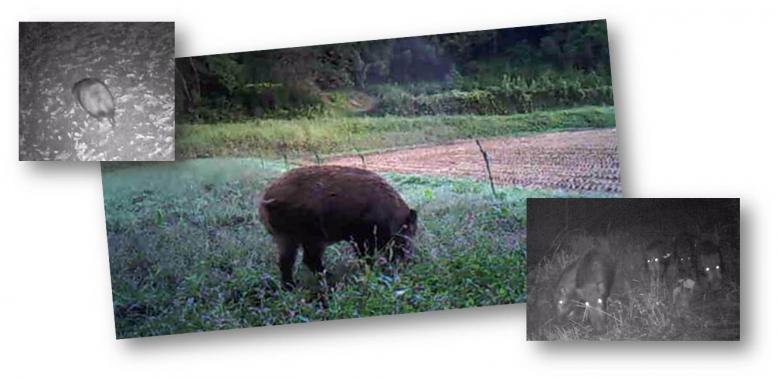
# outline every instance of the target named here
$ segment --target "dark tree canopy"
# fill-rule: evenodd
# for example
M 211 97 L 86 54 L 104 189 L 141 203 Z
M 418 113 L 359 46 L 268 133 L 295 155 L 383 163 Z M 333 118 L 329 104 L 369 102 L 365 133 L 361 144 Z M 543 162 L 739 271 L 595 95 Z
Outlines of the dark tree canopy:
M 530 80 L 546 72 L 572 72 L 593 74 L 610 80 L 607 32 L 605 20 L 435 35 L 227 54 L 176 59 L 178 108 L 185 115 L 191 115 L 201 106 L 224 109 L 243 108 L 254 116 L 281 108 L 297 109 L 317 105 L 322 91 L 345 89 L 363 90 L 372 85 L 412 85 L 420 83 L 438 83 L 457 90 L 456 82 L 463 90 L 473 90 L 505 80 L 505 75 L 514 75 Z

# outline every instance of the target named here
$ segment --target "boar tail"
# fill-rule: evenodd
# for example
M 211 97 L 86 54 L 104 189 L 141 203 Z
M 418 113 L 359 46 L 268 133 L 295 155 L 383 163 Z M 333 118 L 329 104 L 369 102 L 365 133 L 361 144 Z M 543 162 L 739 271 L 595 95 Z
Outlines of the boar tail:
M 258 208 L 260 208 L 264 206 L 268 206 L 268 205 L 273 203 L 276 202 L 276 199 L 266 199 L 264 198 L 264 194 L 255 194 L 254 198 L 255 204 Z

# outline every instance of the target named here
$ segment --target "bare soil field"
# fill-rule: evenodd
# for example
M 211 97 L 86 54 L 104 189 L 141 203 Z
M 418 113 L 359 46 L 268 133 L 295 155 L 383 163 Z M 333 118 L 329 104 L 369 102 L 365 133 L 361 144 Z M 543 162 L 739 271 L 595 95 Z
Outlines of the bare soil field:
M 617 147 L 616 129 L 554 132 L 514 137 L 481 140 L 481 144 L 489 157 L 493 178 L 496 184 L 520 186 L 530 188 L 560 189 L 574 191 L 591 191 L 621 193 L 620 168 Z M 364 166 L 373 171 L 446 176 L 463 176 L 481 180 L 488 180 L 482 155 L 474 140 L 467 140 L 442 145 L 428 146 L 364 155 Z M 348 156 L 328 160 L 327 164 L 333 164 L 363 167 L 362 156 Z

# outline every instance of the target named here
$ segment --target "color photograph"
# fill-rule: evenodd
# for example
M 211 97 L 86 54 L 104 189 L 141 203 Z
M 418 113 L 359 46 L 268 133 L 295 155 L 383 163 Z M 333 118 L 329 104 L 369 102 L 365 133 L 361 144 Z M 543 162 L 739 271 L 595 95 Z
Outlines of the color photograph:
M 102 179 L 117 338 L 126 338 L 520 303 L 526 301 L 526 199 L 532 197 L 621 197 L 621 187 L 606 22 L 591 21 L 181 58 L 176 59 L 176 163 L 103 163 Z

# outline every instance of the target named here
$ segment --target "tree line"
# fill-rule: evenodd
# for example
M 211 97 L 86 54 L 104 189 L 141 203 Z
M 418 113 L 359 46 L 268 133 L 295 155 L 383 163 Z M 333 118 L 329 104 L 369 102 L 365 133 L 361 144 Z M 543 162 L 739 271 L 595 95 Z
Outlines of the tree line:
M 610 95 L 609 57 L 606 24 L 604 20 L 592 21 L 346 43 L 182 58 L 176 59 L 176 117 L 186 119 L 223 119 L 317 114 L 322 111 L 328 93 L 344 90 L 364 91 L 380 99 L 388 97 L 382 112 L 391 111 L 401 97 L 393 97 L 389 86 L 401 88 L 404 96 L 435 96 L 447 91 L 458 90 L 450 96 L 444 96 L 442 109 L 470 109 L 458 99 L 474 98 L 474 91 L 490 90 L 499 99 L 501 95 L 494 88 L 519 88 L 522 92 L 511 92 L 507 99 L 526 99 L 527 95 L 543 89 L 546 97 L 563 96 L 568 92 L 576 92 L 575 99 L 596 99 L 606 102 Z M 607 88 L 607 94 L 593 94 L 591 88 Z M 429 103 L 431 99 L 421 99 L 412 103 Z M 473 105 L 480 110 L 482 101 Z M 401 106 L 404 113 L 414 114 Z

